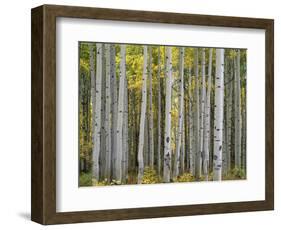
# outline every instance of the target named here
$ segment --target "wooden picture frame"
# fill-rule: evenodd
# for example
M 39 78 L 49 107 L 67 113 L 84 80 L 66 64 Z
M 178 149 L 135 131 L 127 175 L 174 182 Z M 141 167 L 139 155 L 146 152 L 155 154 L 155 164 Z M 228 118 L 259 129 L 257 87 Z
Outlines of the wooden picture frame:
M 31 210 L 31 220 L 43 224 L 57 224 L 83 222 L 150 218 L 194 215 L 268 210 L 274 210 L 274 21 L 269 19 L 246 18 L 188 14 L 122 10 L 83 7 L 45 5 L 32 9 L 32 122 L 32 180 L 31 195 L 32 199 Z M 66 212 L 56 212 L 56 21 L 56 17 L 66 17 L 91 19 L 114 20 L 137 22 L 162 23 L 224 27 L 251 28 L 265 30 L 265 68 L 265 90 L 266 94 L 265 105 L 266 112 L 265 117 L 266 130 L 265 137 L 265 179 L 265 200 L 259 201 L 206 204 L 171 206 L 141 208 L 119 209 L 92 211 Z

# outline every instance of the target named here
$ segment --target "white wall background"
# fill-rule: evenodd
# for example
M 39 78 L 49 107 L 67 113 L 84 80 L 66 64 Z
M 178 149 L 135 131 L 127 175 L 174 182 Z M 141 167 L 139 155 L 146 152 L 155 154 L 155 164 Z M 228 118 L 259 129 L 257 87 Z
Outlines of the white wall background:
M 275 173 L 275 211 L 215 215 L 138 220 L 108 222 L 50 226 L 49 229 L 61 229 L 66 227 L 70 229 L 129 229 L 145 229 L 149 228 L 174 229 L 182 227 L 190 229 L 229 229 L 236 229 L 258 228 L 277 229 L 281 216 L 281 202 L 280 198 L 281 186 L 280 178 L 281 170 L 280 166 L 281 158 L 279 154 L 281 149 L 280 138 L 281 125 L 279 117 L 281 116 L 281 91 L 277 88 L 281 83 L 280 77 L 281 71 L 279 63 L 281 59 L 281 49 L 279 41 L 281 40 L 281 19 L 279 1 L 270 0 L 256 1 L 235 0 L 231 1 L 217 0 L 208 1 L 190 0 L 143 0 L 139 1 L 121 0 L 81 0 L 77 1 L 63 0 L 36 0 L 30 1 L 11 0 L 2 2 L 0 9 L 0 34 L 0 82 L 0 100 L 1 104 L 0 117 L 0 152 L 1 156 L 0 165 L 0 181 L 1 185 L 0 192 L 0 229 L 43 229 L 43 227 L 30 221 L 30 117 L 30 24 L 30 9 L 41 4 L 60 4 L 144 10 L 165 11 L 205 14 L 271 18 L 275 19 L 275 118 Z

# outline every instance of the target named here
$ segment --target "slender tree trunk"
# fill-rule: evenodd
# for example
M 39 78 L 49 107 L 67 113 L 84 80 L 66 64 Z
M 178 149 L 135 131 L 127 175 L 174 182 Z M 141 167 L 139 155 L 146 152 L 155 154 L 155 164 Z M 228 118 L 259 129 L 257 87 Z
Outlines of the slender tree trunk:
M 204 148 L 203 167 L 203 173 L 206 181 L 208 181 L 209 167 L 209 162 L 210 148 L 209 150 L 210 142 L 210 105 L 211 107 L 210 100 L 211 93 L 212 79 L 212 56 L 213 50 L 211 47 L 209 50 L 209 55 L 208 74 L 207 93 L 206 97 L 205 116 L 205 121 L 204 144 Z
M 170 182 L 171 166 L 171 100 L 172 80 L 172 48 L 170 47 L 166 47 L 166 95 L 165 116 L 165 124 L 164 153 L 163 176 L 164 183 L 165 182 Z
M 188 72 L 184 80 L 185 84 L 184 85 L 184 89 L 186 93 L 185 95 L 184 106 L 184 123 L 183 125 L 184 129 L 183 134 L 184 132 L 184 142 L 183 140 L 184 148 L 184 169 L 182 173 L 187 172 L 189 172 L 190 168 L 190 164 L 189 166 L 190 161 L 189 157 L 190 153 L 189 138 L 189 132 L 188 127 L 189 123 L 188 118 L 188 104 L 189 106 L 188 99 L 189 94 L 188 87 Z
M 214 122 L 215 122 L 214 127 L 214 154 L 213 161 L 214 165 L 213 170 L 214 170 L 213 175 L 215 181 L 220 181 L 222 178 L 222 159 L 223 125 L 223 111 L 224 105 L 223 107 L 224 101 L 224 49 L 216 49 L 216 68 L 215 91 L 215 101 Z
M 189 104 L 188 111 L 188 117 L 189 141 L 189 167 L 190 172 L 194 177 L 195 175 L 195 152 L 196 146 L 195 148 L 194 129 L 194 115 L 193 111 L 194 99 L 192 87 L 192 77 L 191 68 L 189 67 L 188 86 L 189 97 L 188 100 Z
M 122 139 L 123 137 L 123 122 L 124 102 L 124 92 L 126 73 L 126 45 L 120 45 L 121 51 L 120 70 L 119 87 L 118 108 L 117 129 L 117 149 L 116 164 L 115 168 L 116 172 L 116 179 L 118 183 L 121 183 L 122 179 L 122 161 L 123 145 Z
M 89 44 L 90 54 L 90 67 L 91 85 L 91 95 L 92 113 L 92 118 L 91 122 L 92 124 L 92 128 L 91 133 L 92 131 L 92 160 L 94 156 L 94 136 L 95 118 L 95 106 L 96 88 L 96 84 L 95 80 L 96 80 L 95 76 L 94 59 L 94 48 L 93 44 Z M 85 164 L 83 164 L 83 170 L 85 166 Z
M 152 47 L 150 46 L 148 47 L 149 57 L 149 68 L 148 66 L 149 72 L 149 77 L 148 75 L 149 81 L 149 114 L 148 112 L 149 118 L 149 145 L 150 143 L 149 150 L 149 164 L 152 169 L 154 166 L 154 145 L 153 122 L 153 118 L 152 99 Z
M 184 89 L 183 87 L 184 81 L 183 77 L 184 73 L 184 48 L 182 47 L 180 48 L 179 67 L 180 80 L 179 99 L 179 108 L 178 121 L 178 125 L 176 141 L 176 155 L 174 165 L 174 172 L 173 177 L 175 178 L 179 175 L 180 161 L 182 138 L 183 120 L 183 116 L 184 96 Z
M 181 143 L 180 160 L 180 172 L 178 173 L 182 174 L 184 173 L 185 167 L 185 111 L 184 98 L 183 101 L 183 105 L 182 122 L 182 128 Z M 183 98 L 184 96 L 184 91 L 182 92 L 183 94 Z
M 222 129 L 223 134 L 223 138 L 222 153 L 222 177 L 226 175 L 227 173 L 227 134 L 226 123 L 227 119 L 226 113 L 228 101 L 228 96 L 227 98 L 228 91 L 226 85 L 228 80 L 227 77 L 228 64 L 228 60 L 229 59 L 225 58 L 224 63 L 224 97 L 223 116 L 224 117 L 223 124 L 223 131 Z
M 112 155 L 111 157 L 112 161 L 111 166 L 112 164 L 112 179 L 116 179 L 116 171 L 115 166 L 116 166 L 117 146 L 117 124 L 118 106 L 117 87 L 116 71 L 115 56 L 115 45 L 111 45 L 110 48 L 110 54 L 111 62 L 110 60 L 111 66 L 110 70 L 111 74 L 111 99 L 112 97 L 111 104 L 111 120 L 112 124 L 111 133 L 111 142 L 112 146 L 111 149 Z
M 147 46 L 144 46 L 143 70 L 142 87 L 142 93 L 141 110 L 139 138 L 138 155 L 138 183 L 141 185 L 144 172 L 144 158 L 143 154 L 144 150 L 144 131 L 146 119 L 146 115 L 147 95 L 147 82 L 146 84 L 147 78 Z
M 106 44 L 105 47 L 106 70 L 105 79 L 106 90 L 105 95 L 105 146 L 106 150 L 105 155 L 106 153 L 105 162 L 105 178 L 109 183 L 111 176 L 111 148 L 111 116 L 110 118 L 111 112 L 111 64 L 110 53 L 111 55 L 110 49 L 110 45 Z
M 145 132 L 144 149 L 144 164 L 145 168 L 149 166 L 149 152 L 150 154 L 149 147 L 150 149 L 149 140 L 149 122 L 148 113 L 148 109 L 146 109 L 145 120 Z
M 125 77 L 124 96 L 124 102 L 123 121 L 123 145 L 122 150 L 123 148 L 122 157 L 122 183 L 126 183 L 126 182 L 128 178 L 128 93 L 127 80 Z
M 99 180 L 99 159 L 100 149 L 101 121 L 100 123 L 101 117 L 101 113 L 98 111 L 101 111 L 101 100 L 102 80 L 102 61 L 103 53 L 102 44 L 98 43 L 96 45 L 97 54 L 96 81 L 96 90 L 95 94 L 96 99 L 95 110 L 95 119 L 93 140 L 94 144 L 93 159 L 93 183 L 96 184 Z
M 88 172 L 89 166 L 89 162 L 91 158 L 90 158 L 92 154 L 90 146 L 91 140 L 91 120 L 92 122 L 91 113 L 91 77 L 90 75 L 88 80 L 87 87 L 87 162 L 86 160 L 85 165 Z
M 203 160 L 205 155 L 204 148 L 204 141 L 207 141 L 204 139 L 205 123 L 205 106 L 206 92 L 205 73 L 205 48 L 203 48 L 202 51 L 202 65 L 201 63 L 202 69 L 202 74 L 201 97 L 201 107 L 200 111 L 201 113 L 200 118 L 201 116 L 200 123 L 200 131 L 199 129 L 200 135 L 200 154 L 201 159 L 200 161 L 202 161 L 202 158 Z M 200 168 L 202 163 L 200 162 Z M 200 169 L 200 173 L 201 175 L 201 171 Z M 206 179 L 206 174 L 205 177 Z
M 198 48 L 195 48 L 195 54 L 194 58 L 195 66 L 195 103 L 194 101 L 195 109 L 195 117 L 194 115 L 195 121 L 194 125 L 195 143 L 195 174 L 196 180 L 199 180 L 201 176 L 201 161 L 200 144 L 199 139 L 200 141 L 200 109 L 199 104 L 200 106 L 199 93 L 199 80 L 198 61 L 199 57 L 198 56 Z
M 162 114 L 161 99 L 161 75 L 160 77 L 161 71 L 161 58 L 160 47 L 158 47 L 158 69 L 157 73 L 158 91 L 158 141 L 157 158 L 157 164 L 158 174 L 160 177 L 161 171 L 161 149 L 162 151 L 161 144 L 162 144 L 161 139 L 162 132 L 161 127 Z
M 240 81 L 240 50 L 237 50 L 235 69 L 235 98 L 234 96 L 235 104 L 235 167 L 240 169 L 241 167 L 241 100 Z
M 106 99 L 106 77 L 105 79 L 106 73 L 106 67 L 105 48 L 105 44 L 103 44 L 102 47 L 103 51 L 103 55 L 102 62 L 103 62 L 102 69 L 102 82 L 101 101 L 101 142 L 100 157 L 99 162 L 100 168 L 99 166 L 100 172 L 100 179 L 102 182 L 105 178 L 106 160 L 106 142 L 105 123 L 105 119 Z

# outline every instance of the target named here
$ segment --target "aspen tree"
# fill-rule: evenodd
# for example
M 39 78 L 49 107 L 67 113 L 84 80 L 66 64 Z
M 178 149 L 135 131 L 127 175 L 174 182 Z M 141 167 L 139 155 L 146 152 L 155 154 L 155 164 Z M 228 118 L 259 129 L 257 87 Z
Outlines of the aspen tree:
M 172 154 L 171 149 L 171 104 L 172 84 L 172 48 L 170 47 L 166 47 L 166 68 L 165 72 L 166 84 L 166 91 L 165 118 L 165 130 L 164 137 L 165 135 L 164 142 L 164 154 L 163 173 L 163 178 L 164 182 L 170 182 L 171 172 L 171 158 Z
M 183 116 L 184 96 L 184 86 L 183 88 L 184 80 L 183 78 L 184 74 L 184 48 L 182 47 L 180 48 L 179 59 L 179 72 L 180 78 L 179 97 L 179 105 L 178 124 L 176 140 L 176 155 L 174 163 L 174 172 L 173 177 L 175 178 L 179 175 L 180 161 L 181 152 L 182 146 L 182 140 L 183 120 Z
M 209 165 L 210 145 L 210 109 L 211 105 L 210 101 L 212 82 L 212 56 L 213 50 L 211 47 L 209 50 L 209 56 L 208 73 L 208 77 L 207 90 L 206 97 L 205 116 L 205 129 L 204 136 L 205 134 L 204 148 L 203 167 L 203 173 L 205 177 L 205 180 L 208 180 L 209 169 Z
M 93 143 L 94 148 L 93 155 L 93 171 L 93 184 L 97 184 L 99 180 L 99 165 L 100 147 L 101 127 L 101 112 L 100 114 L 101 108 L 101 100 L 102 80 L 102 61 L 103 53 L 102 44 L 98 43 L 96 45 L 97 55 L 96 53 L 97 58 L 96 71 L 96 90 L 95 95 L 96 99 L 95 110 L 95 117 L 94 132 L 93 139 L 94 145 Z
M 147 82 L 146 84 L 147 78 L 147 46 L 143 46 L 143 68 L 142 87 L 142 91 L 141 108 L 139 136 L 138 155 L 138 183 L 141 185 L 144 172 L 144 135 L 146 119 L 146 115 L 147 95 Z
M 123 123 L 124 103 L 124 92 L 126 73 L 126 45 L 120 45 L 120 51 L 121 55 L 120 66 L 119 86 L 118 107 L 117 128 L 117 149 L 116 164 L 115 168 L 116 172 L 116 177 L 117 183 L 121 183 L 122 177 L 122 161 L 123 145 L 122 139 L 123 137 Z
M 223 114 L 224 102 L 224 49 L 216 49 L 216 67 L 215 90 L 215 97 L 214 120 L 214 145 L 213 168 L 213 180 L 218 181 L 222 180 L 222 161 L 223 127 L 223 119 L 224 112 Z

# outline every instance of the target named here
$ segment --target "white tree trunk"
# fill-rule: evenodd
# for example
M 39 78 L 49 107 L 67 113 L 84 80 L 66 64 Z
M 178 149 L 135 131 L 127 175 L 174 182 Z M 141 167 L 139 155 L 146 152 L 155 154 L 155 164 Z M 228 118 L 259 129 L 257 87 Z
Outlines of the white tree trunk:
M 199 83 L 198 58 L 199 60 L 198 53 L 198 48 L 195 48 L 194 64 L 195 66 L 195 103 L 194 101 L 195 109 L 195 117 L 194 115 L 195 121 L 194 125 L 195 145 L 195 174 L 196 180 L 199 180 L 201 176 L 201 162 L 200 143 L 200 118 L 200 111 L 199 88 Z
M 158 88 L 158 147 L 157 152 L 158 150 L 157 157 L 157 162 L 158 174 L 160 177 L 161 169 L 161 147 L 162 141 L 161 134 L 162 136 L 161 129 L 161 115 L 162 111 L 161 104 L 161 75 L 160 77 L 161 71 L 161 58 L 160 47 L 158 47 L 158 70 L 157 74 Z
M 110 51 L 110 45 L 106 44 L 105 47 L 106 70 L 105 79 L 106 90 L 105 95 L 105 140 L 105 146 L 106 150 L 105 155 L 106 153 L 105 162 L 105 180 L 106 178 L 109 183 L 111 176 L 111 148 L 111 65 L 110 60 L 111 62 L 110 56 L 111 52 Z
M 154 145 L 153 122 L 153 118 L 152 99 L 152 47 L 150 46 L 148 47 L 149 55 L 149 68 L 148 66 L 149 72 L 149 77 L 148 75 L 149 81 L 149 145 L 150 143 L 149 152 L 149 164 L 152 169 L 154 166 Z
M 165 182 L 170 182 L 171 166 L 171 101 L 172 81 L 172 48 L 170 47 L 166 47 L 166 95 L 165 116 L 165 124 L 164 153 L 163 176 L 164 183 Z
M 115 168 L 116 164 L 117 148 L 117 125 L 118 109 L 118 105 L 117 86 L 116 72 L 115 55 L 115 45 L 111 45 L 110 47 L 111 69 L 110 67 L 111 75 L 111 99 L 112 97 L 111 104 L 111 120 L 112 124 L 111 133 L 111 141 L 112 145 L 111 149 L 112 155 L 112 179 L 116 179 L 116 172 Z
M 179 67 L 180 82 L 179 97 L 179 108 L 178 121 L 178 125 L 176 141 L 176 155 L 174 165 L 174 172 L 173 177 L 176 178 L 179 174 L 180 162 L 182 138 L 183 120 L 183 116 L 184 96 L 184 89 L 183 85 L 184 81 L 183 77 L 184 75 L 184 48 L 182 47 L 180 48 Z
M 93 149 L 94 147 L 93 154 L 93 171 L 93 183 L 94 185 L 98 183 L 99 179 L 99 164 L 100 146 L 101 126 L 101 112 L 100 114 L 101 108 L 101 100 L 102 80 L 102 59 L 103 55 L 102 44 L 98 43 L 96 45 L 96 53 L 97 58 L 96 69 L 96 90 L 95 94 L 96 99 L 95 110 L 95 121 L 94 128 L 93 143 L 94 141 Z
M 234 90 L 235 94 L 234 98 L 235 110 L 235 167 L 239 168 L 240 170 L 241 166 L 241 99 L 240 80 L 240 50 L 237 50 L 236 60 L 235 69 L 235 86 Z
M 105 48 L 105 44 L 102 45 L 103 49 L 103 54 L 102 63 L 103 61 L 102 70 L 102 82 L 101 101 L 101 143 L 100 156 L 99 163 L 100 175 L 100 179 L 101 181 L 105 179 L 106 159 L 106 139 L 105 126 L 105 122 L 106 96 L 106 77 L 105 79 L 106 73 L 106 67 Z
M 93 44 L 89 44 L 90 54 L 90 67 L 91 85 L 91 94 L 92 112 L 92 121 L 91 119 L 92 125 L 92 159 L 94 159 L 94 137 L 95 119 L 95 106 L 96 88 L 96 84 L 95 80 L 96 80 L 95 76 L 94 59 L 94 46 Z M 83 159 L 81 162 L 81 168 L 83 171 L 85 167 L 85 163 Z
M 206 181 L 208 180 L 209 168 L 209 159 L 210 151 L 209 147 L 210 141 L 210 98 L 211 94 L 212 78 L 212 56 L 213 50 L 211 47 L 209 50 L 209 55 L 208 74 L 207 93 L 206 97 L 205 116 L 205 121 L 204 144 L 204 148 L 203 167 L 203 173 Z
M 127 80 L 125 77 L 124 95 L 124 102 L 123 121 L 123 145 L 122 150 L 123 148 L 122 159 L 122 183 L 126 183 L 126 182 L 128 178 L 128 93 Z
M 126 74 L 126 45 L 120 45 L 121 58 L 120 63 L 120 68 L 119 87 L 118 108 L 117 129 L 117 149 L 116 164 L 115 168 L 116 172 L 116 177 L 117 183 L 121 183 L 122 177 L 122 164 L 123 144 L 122 140 L 123 134 L 123 121 L 124 101 L 124 90 Z
M 188 91 L 189 95 L 188 100 L 188 119 L 189 145 L 189 168 L 190 172 L 194 177 L 195 175 L 195 149 L 196 149 L 194 145 L 195 144 L 194 137 L 194 120 L 193 115 L 194 117 L 193 108 L 193 99 L 194 101 L 192 86 L 192 78 L 191 69 L 189 66 L 188 81 Z
M 189 128 L 189 123 L 188 116 L 189 110 L 188 112 L 189 100 L 188 102 L 189 93 L 188 84 L 189 70 L 187 69 L 186 75 L 184 79 L 184 89 L 186 93 L 185 92 L 184 101 L 184 112 L 183 117 L 184 115 L 184 120 L 183 129 L 184 127 L 183 134 L 184 134 L 183 139 L 183 143 L 184 147 L 183 152 L 184 155 L 183 172 L 181 173 L 190 172 L 190 153 Z
M 185 152 L 186 154 L 185 145 L 185 137 L 186 139 L 185 134 L 185 106 L 184 99 L 183 100 L 183 105 L 182 122 L 182 127 L 181 144 L 181 149 L 180 153 L 181 151 L 180 160 L 180 172 L 178 173 L 183 174 L 185 170 Z M 184 91 L 182 92 L 183 98 L 184 98 Z
M 138 156 L 138 183 L 141 185 L 144 172 L 144 158 L 143 154 L 144 150 L 144 132 L 146 116 L 147 94 L 147 82 L 146 84 L 147 78 L 147 46 L 144 46 L 143 49 L 144 50 L 143 67 L 142 87 L 142 97 L 141 106 L 140 125 L 139 137 Z
M 223 133 L 223 123 L 224 93 L 224 49 L 216 49 L 216 68 L 215 91 L 215 98 L 214 121 L 214 147 L 213 170 L 214 168 L 213 176 L 213 180 L 218 181 L 222 180 L 222 155 Z
M 93 44 L 89 44 L 90 54 L 90 67 L 91 85 L 91 91 L 92 113 L 92 136 L 94 132 L 94 127 L 95 109 L 95 97 L 96 91 L 95 93 L 96 84 L 95 80 L 96 80 L 95 76 L 94 59 L 94 46 Z
M 206 92 L 205 73 L 205 48 L 203 48 L 202 51 L 202 64 L 201 62 L 202 70 L 202 77 L 201 82 L 202 80 L 201 91 L 201 107 L 200 111 L 201 113 L 200 118 L 201 116 L 200 123 L 200 158 L 201 156 L 200 163 L 200 168 L 201 166 L 202 159 L 205 155 L 204 150 L 204 140 L 205 122 L 205 106 Z M 201 175 L 201 171 L 200 169 L 200 173 Z
M 148 113 L 148 109 L 146 109 L 145 120 L 145 132 L 144 136 L 145 134 L 144 147 L 144 168 L 148 167 L 149 165 L 149 147 L 150 149 L 149 142 L 149 124 Z

